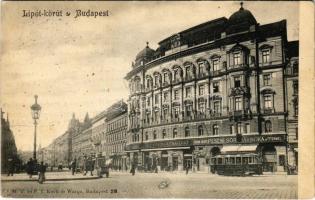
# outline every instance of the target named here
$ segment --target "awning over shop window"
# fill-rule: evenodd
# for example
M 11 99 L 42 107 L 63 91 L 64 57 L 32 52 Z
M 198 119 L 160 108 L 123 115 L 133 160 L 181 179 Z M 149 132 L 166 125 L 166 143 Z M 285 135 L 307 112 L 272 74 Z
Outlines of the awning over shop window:
M 231 153 L 235 152 L 233 153 L 244 152 L 256 152 L 257 145 L 224 145 L 222 149 L 221 150 L 222 153 Z

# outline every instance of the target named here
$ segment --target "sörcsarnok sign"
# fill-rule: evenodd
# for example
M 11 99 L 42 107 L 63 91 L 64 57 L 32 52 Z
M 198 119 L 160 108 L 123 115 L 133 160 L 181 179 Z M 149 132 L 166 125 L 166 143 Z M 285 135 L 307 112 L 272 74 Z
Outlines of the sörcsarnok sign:
M 281 142 L 285 142 L 285 135 L 283 134 L 279 134 L 277 135 L 254 135 L 248 136 L 244 135 L 242 136 L 242 140 L 238 142 L 236 136 L 222 137 L 204 138 L 200 139 L 196 139 L 193 141 L 193 145 L 200 145 L 219 144 L 226 144 L 245 143 L 270 143 Z

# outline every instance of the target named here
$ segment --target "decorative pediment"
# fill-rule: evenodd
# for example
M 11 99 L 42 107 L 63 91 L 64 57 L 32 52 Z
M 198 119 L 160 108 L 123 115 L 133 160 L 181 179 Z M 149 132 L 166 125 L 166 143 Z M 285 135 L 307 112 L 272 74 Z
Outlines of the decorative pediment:
M 160 77 L 162 75 L 158 72 L 156 71 L 152 74 L 155 76 L 159 76 Z
M 275 90 L 274 92 L 273 88 L 269 87 L 264 87 L 260 89 L 260 92 L 263 94 L 275 94 Z
M 191 100 L 186 100 L 185 99 L 184 104 L 188 105 L 189 104 L 193 104 L 193 101 Z
M 221 56 L 217 54 L 214 54 L 210 56 L 211 61 L 213 59 L 220 58 Z
M 165 68 L 163 70 L 162 68 L 162 73 L 166 73 L 170 74 L 171 72 L 169 69 Z
M 261 50 L 264 49 L 271 49 L 274 47 L 268 44 L 264 44 L 258 48 Z
M 237 51 L 240 51 L 249 52 L 249 50 L 246 46 L 239 44 L 237 44 L 233 46 L 228 52 L 229 53 Z

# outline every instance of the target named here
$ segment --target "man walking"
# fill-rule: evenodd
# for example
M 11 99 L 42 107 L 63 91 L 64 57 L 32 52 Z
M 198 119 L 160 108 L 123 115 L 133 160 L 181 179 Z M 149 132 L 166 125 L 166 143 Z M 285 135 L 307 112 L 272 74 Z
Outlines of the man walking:
M 38 181 L 41 185 L 45 180 L 45 176 L 46 168 L 46 164 L 45 166 L 42 160 L 41 163 L 39 167 L 39 176 Z

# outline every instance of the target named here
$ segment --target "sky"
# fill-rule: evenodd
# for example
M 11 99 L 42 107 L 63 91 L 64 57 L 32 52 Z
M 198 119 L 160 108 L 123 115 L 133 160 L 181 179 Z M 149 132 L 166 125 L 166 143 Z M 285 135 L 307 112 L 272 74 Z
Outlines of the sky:
M 128 100 L 128 84 L 123 78 L 131 69 L 131 64 L 135 59 L 136 54 L 143 49 L 148 41 L 151 48 L 158 48 L 158 42 L 173 34 L 207 21 L 221 17 L 228 17 L 240 7 L 239 2 L 209 2 L 205 1 L 197 2 L 164 2 L 72 2 L 2 2 L 1 19 L 0 104 L 6 115 L 8 113 L 18 150 L 32 150 L 34 129 L 30 107 L 34 102 L 34 94 L 38 95 L 38 102 L 42 108 L 38 129 L 37 143 L 43 147 L 48 145 L 57 137 L 64 133 L 73 114 L 82 121 L 86 113 L 93 117 L 120 99 Z M 260 24 L 272 23 L 283 19 L 287 19 L 288 40 L 298 40 L 299 24 L 299 2 L 244 2 L 244 8 L 250 10 Z M 23 10 L 30 11 L 42 10 L 63 11 L 63 17 L 22 17 Z M 98 11 L 109 10 L 109 17 L 82 17 L 74 18 L 75 9 Z M 64 16 L 67 11 L 71 12 L 71 16 Z

